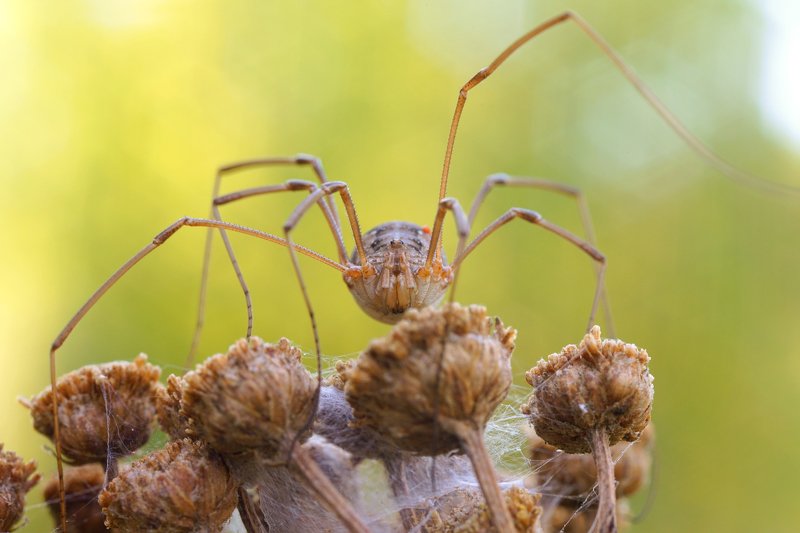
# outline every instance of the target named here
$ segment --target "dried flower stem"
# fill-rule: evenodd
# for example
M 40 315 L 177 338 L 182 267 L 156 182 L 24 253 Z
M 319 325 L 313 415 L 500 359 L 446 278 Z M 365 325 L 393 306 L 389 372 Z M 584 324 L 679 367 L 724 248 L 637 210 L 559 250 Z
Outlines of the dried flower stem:
M 252 499 L 245 488 L 241 486 L 238 489 L 238 502 L 237 506 L 240 517 L 247 533 L 267 533 L 268 529 L 261 522 L 258 511 L 254 507 Z
M 614 473 L 614 465 L 611 455 L 608 433 L 602 428 L 598 428 L 592 431 L 592 453 L 595 463 L 597 472 L 599 500 L 597 513 L 591 530 L 597 533 L 617 533 L 616 514 L 616 491 Z
M 320 468 L 310 453 L 305 447 L 298 445 L 293 451 L 291 464 L 304 479 L 309 489 L 317 494 L 320 499 L 341 521 L 351 532 L 362 533 L 369 533 L 370 529 L 363 522 L 350 503 L 336 488 Z
M 406 507 L 408 496 L 407 469 L 407 459 L 398 454 L 392 457 L 388 456 L 382 459 L 388 475 L 393 496 L 401 507 L 399 513 L 403 526 L 406 531 L 412 531 L 417 527 L 423 518 L 417 510 L 413 508 Z
M 467 424 L 451 421 L 446 424 L 448 430 L 459 438 L 463 450 L 471 460 L 476 477 L 480 485 L 488 507 L 492 515 L 491 520 L 497 531 L 501 533 L 513 533 L 515 529 L 503 496 L 499 486 L 497 477 L 489 454 L 483 442 L 483 432 Z

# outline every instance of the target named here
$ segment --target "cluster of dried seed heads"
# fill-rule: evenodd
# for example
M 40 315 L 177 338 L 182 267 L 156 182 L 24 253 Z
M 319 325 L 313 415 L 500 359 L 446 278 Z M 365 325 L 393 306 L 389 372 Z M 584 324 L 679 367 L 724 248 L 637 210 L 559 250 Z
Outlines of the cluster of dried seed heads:
M 535 429 L 528 451 L 539 481 L 526 488 L 511 485 L 503 491 L 483 441 L 485 427 L 511 386 L 510 362 L 516 331 L 487 316 L 484 307 L 449 304 L 440 309 L 410 310 L 386 337 L 372 342 L 356 361 L 339 362 L 317 397 L 317 382 L 302 364 L 300 350 L 284 339 L 273 345 L 254 337 L 234 343 L 227 353 L 215 355 L 182 377 L 170 375 L 165 386 L 158 383 L 159 370 L 140 356 L 132 362 L 89 366 L 63 376 L 57 384 L 63 450 L 74 462 L 87 464 L 66 471 L 68 531 L 106 531 L 219 532 L 237 506 L 247 532 L 329 530 L 333 531 L 412 530 L 428 532 L 531 532 L 545 529 L 616 531 L 616 503 L 608 510 L 608 475 L 614 492 L 613 452 L 616 460 L 616 490 L 622 498 L 640 487 L 648 472 L 650 433 L 644 430 L 650 418 L 653 390 L 646 352 L 618 341 L 601 339 L 595 327 L 579 346 L 570 345 L 533 368 L 526 377 L 535 390 L 523 408 Z M 395 520 L 364 507 L 358 464 L 375 459 L 385 469 Z M 0 462 L 0 490 L 13 485 L 18 502 L 2 523 L 7 529 L 20 518 L 24 493 L 37 481 L 32 466 L 1 452 L 12 467 Z M 172 441 L 116 472 L 112 458 L 131 453 L 146 442 L 156 419 Z M 52 392 L 48 389 L 28 402 L 37 430 L 53 438 Z M 577 516 L 578 502 L 588 498 L 599 482 L 600 502 Z M 54 516 L 59 515 L 57 479 L 45 488 Z M 619 460 L 620 446 L 608 451 L 609 443 L 640 440 Z M 429 475 L 433 469 L 441 482 L 438 490 Z M 535 493 L 546 486 L 548 497 Z

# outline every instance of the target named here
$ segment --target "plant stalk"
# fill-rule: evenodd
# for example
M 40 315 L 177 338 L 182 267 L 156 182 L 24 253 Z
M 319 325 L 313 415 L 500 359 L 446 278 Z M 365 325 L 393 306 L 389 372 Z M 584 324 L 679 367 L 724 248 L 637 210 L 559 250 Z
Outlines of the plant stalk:
M 339 492 L 320 468 L 307 449 L 301 445 L 294 447 L 291 466 L 304 480 L 308 489 L 317 495 L 322 502 L 332 511 L 351 532 L 358 533 L 370 533 L 370 529 L 363 522 L 347 499 Z
M 591 448 L 597 472 L 599 502 L 598 509 L 591 531 L 598 533 L 617 533 L 616 514 L 616 488 L 614 474 L 614 465 L 611 455 L 607 432 L 601 428 L 597 428 L 592 433 Z
M 500 533 L 515 533 L 514 525 L 500 488 L 492 462 L 483 442 L 483 433 L 479 430 L 462 423 L 449 424 L 451 430 L 459 439 L 463 450 L 471 460 L 474 471 L 485 498 L 491 517 L 492 522 L 496 530 Z

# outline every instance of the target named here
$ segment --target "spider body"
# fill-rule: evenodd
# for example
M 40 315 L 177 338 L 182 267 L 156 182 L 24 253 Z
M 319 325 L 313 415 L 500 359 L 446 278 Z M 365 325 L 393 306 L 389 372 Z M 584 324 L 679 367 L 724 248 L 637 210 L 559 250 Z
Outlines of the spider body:
M 425 307 L 439 302 L 453 279 L 452 268 L 446 265 L 442 257 L 434 257 L 429 268 L 425 266 L 431 239 L 431 229 L 408 222 L 393 221 L 382 224 L 368 231 L 362 237 L 367 259 L 367 268 L 354 266 L 343 273 L 344 280 L 358 304 L 370 317 L 385 323 L 396 323 L 407 309 Z M 355 265 L 359 262 L 359 250 L 354 250 L 350 261 Z

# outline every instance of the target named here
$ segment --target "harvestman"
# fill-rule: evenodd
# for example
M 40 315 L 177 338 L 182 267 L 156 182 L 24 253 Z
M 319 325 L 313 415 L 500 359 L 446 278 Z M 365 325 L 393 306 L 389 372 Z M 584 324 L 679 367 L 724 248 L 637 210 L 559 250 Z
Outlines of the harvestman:
M 358 304 L 368 315 L 383 322 L 395 323 L 407 308 L 433 305 L 440 301 L 450 285 L 455 286 L 456 275 L 467 256 L 492 233 L 514 219 L 521 219 L 551 232 L 577 246 L 596 263 L 597 282 L 589 318 L 590 327 L 600 302 L 605 302 L 604 289 L 605 257 L 594 245 L 594 237 L 587 205 L 581 192 L 576 188 L 543 179 L 492 175 L 485 180 L 467 216 L 455 198 L 445 197 L 456 133 L 469 91 L 486 79 L 515 51 L 538 35 L 570 20 L 592 41 L 671 128 L 700 156 L 734 181 L 771 192 L 800 193 L 799 188 L 763 180 L 734 168 L 688 131 L 622 59 L 596 30 L 577 14 L 567 11 L 542 23 L 512 43 L 487 67 L 479 71 L 460 89 L 449 133 L 441 178 L 437 209 L 432 229 L 407 222 L 389 222 L 376 227 L 362 235 L 354 204 L 346 182 L 328 180 L 319 159 L 306 155 L 258 159 L 236 163 L 220 168 L 215 181 L 210 219 L 183 217 L 166 228 L 115 272 L 82 306 L 53 342 L 50 352 L 50 370 L 53 399 L 54 433 L 60 490 L 62 529 L 67 530 L 56 382 L 55 354 L 82 318 L 109 289 L 138 262 L 185 226 L 209 228 L 203 270 L 198 323 L 190 354 L 194 353 L 201 328 L 212 230 L 219 230 L 246 298 L 248 318 L 247 337 L 252 333 L 252 305 L 250 295 L 226 232 L 233 231 L 284 246 L 288 249 L 313 329 L 318 373 L 321 369 L 319 337 L 314 314 L 297 259 L 298 252 L 339 271 Z M 493 221 L 468 243 L 471 226 L 482 203 L 491 190 L 499 186 L 538 188 L 572 196 L 577 201 L 586 235 L 583 239 L 546 220 L 534 210 L 513 207 Z M 296 206 L 283 227 L 283 237 L 222 221 L 218 206 L 258 195 L 303 190 L 310 194 Z M 299 180 L 247 189 L 220 196 L 219 190 L 222 177 L 237 171 L 256 167 L 277 165 L 310 166 L 320 184 Z M 290 235 L 305 213 L 315 206 L 319 206 L 331 230 L 338 254 L 334 260 L 293 242 Z M 446 264 L 442 252 L 442 226 L 448 211 L 454 216 L 459 240 L 453 264 Z M 342 238 L 342 228 L 333 200 L 337 193 L 341 198 L 355 243 L 355 250 L 349 258 Z

